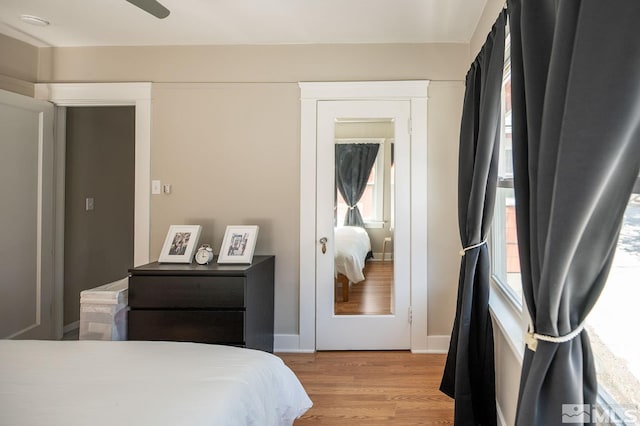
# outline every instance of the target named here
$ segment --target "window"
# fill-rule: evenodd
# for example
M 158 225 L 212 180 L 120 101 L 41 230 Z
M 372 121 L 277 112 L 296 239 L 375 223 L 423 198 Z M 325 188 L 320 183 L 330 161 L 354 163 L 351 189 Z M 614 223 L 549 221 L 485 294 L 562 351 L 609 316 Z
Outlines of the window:
M 521 309 L 522 303 L 522 292 L 515 217 L 515 199 L 513 185 L 512 136 L 510 48 L 510 38 L 507 34 L 505 45 L 505 60 L 501 98 L 501 134 L 499 151 L 498 182 L 493 222 L 491 231 L 492 269 L 493 279 L 515 305 Z
M 640 311 L 637 304 L 640 299 L 640 288 L 638 280 L 640 273 L 640 176 L 626 209 L 613 263 L 606 284 L 601 295 L 586 321 L 586 326 L 596 359 L 596 367 L 600 389 L 605 391 L 604 398 L 614 401 L 614 406 L 633 408 L 637 411 L 640 407 L 640 342 L 635 331 L 636 325 L 640 323 Z
M 379 143 L 380 145 L 374 166 L 372 168 L 363 196 L 357 204 L 366 226 L 370 228 L 382 227 L 384 223 L 383 213 L 384 207 L 384 170 L 385 166 L 384 159 L 384 139 L 336 139 L 336 143 L 368 143 Z M 336 203 L 336 223 L 338 227 L 343 225 L 348 206 L 339 191 L 336 191 L 337 202 Z

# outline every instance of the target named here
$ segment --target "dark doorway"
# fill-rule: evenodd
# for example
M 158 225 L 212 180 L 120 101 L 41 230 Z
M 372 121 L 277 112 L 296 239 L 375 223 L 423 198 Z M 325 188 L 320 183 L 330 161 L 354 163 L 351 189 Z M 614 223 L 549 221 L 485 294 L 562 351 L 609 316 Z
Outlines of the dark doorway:
M 133 266 L 135 155 L 135 106 L 119 106 L 115 107 L 67 107 L 66 128 L 64 283 L 64 323 L 67 327 L 80 319 L 80 292 L 126 277 L 129 268 Z

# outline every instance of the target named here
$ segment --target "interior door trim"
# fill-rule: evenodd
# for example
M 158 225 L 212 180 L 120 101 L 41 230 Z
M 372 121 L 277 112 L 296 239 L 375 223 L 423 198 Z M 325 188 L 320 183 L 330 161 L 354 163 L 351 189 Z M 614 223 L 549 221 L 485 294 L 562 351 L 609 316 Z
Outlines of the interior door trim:
M 65 144 L 65 107 L 74 106 L 135 106 L 135 178 L 134 225 L 134 267 L 149 263 L 150 235 L 150 197 L 151 113 L 151 83 L 146 82 L 138 83 L 43 83 L 35 84 L 35 98 L 51 102 L 58 107 L 56 121 L 56 162 L 55 166 L 56 184 L 55 238 L 54 259 L 55 270 L 54 289 L 54 319 L 57 337 L 61 339 L 63 332 L 64 228 L 64 180 L 65 166 L 64 162 Z
M 325 100 L 409 100 L 411 105 L 411 210 L 411 272 L 411 301 L 412 311 L 411 352 L 424 352 L 428 350 L 427 339 L 427 195 L 427 100 L 428 80 L 406 81 L 335 82 L 300 82 L 301 100 L 300 193 L 300 283 L 298 348 L 300 352 L 314 352 L 316 348 L 315 342 L 316 318 L 316 259 L 316 241 L 315 237 L 316 217 L 316 138 L 317 102 Z

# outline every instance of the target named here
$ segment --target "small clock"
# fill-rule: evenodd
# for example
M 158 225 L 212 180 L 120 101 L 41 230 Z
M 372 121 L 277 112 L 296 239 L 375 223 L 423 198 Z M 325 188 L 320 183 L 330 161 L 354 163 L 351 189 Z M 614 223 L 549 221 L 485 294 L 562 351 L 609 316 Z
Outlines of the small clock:
M 203 265 L 210 263 L 213 258 L 213 250 L 210 245 L 204 244 L 196 251 L 195 259 L 198 264 Z

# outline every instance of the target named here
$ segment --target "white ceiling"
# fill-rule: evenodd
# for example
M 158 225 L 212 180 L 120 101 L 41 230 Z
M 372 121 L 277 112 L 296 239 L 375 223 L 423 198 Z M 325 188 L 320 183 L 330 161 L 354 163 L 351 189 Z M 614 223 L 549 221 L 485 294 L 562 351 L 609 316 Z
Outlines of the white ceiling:
M 123 0 L 0 0 L 0 32 L 40 47 L 152 45 L 259 44 L 362 43 L 396 43 L 469 42 L 487 0 L 159 0 L 172 13 L 161 21 Z M 38 27 L 24 23 L 19 18 L 21 14 L 36 15 L 50 22 L 48 27 Z

